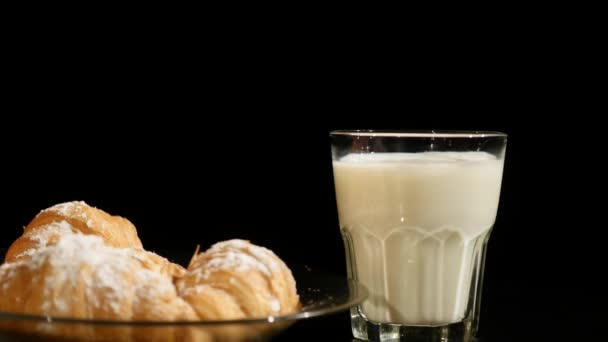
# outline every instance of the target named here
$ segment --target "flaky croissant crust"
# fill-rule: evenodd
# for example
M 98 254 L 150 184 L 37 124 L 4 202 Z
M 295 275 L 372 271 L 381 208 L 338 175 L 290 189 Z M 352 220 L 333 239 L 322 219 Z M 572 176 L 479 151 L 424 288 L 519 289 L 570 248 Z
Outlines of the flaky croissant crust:
M 231 240 L 218 243 L 194 257 L 187 270 L 158 255 L 144 250 L 132 223 L 123 217 L 114 216 L 81 202 L 67 202 L 41 211 L 26 227 L 22 236 L 11 245 L 4 264 L 0 266 L 0 311 L 52 316 L 91 319 L 142 320 L 220 320 L 271 316 L 292 312 L 297 309 L 299 301 L 293 276 L 286 264 L 271 251 L 244 240 Z

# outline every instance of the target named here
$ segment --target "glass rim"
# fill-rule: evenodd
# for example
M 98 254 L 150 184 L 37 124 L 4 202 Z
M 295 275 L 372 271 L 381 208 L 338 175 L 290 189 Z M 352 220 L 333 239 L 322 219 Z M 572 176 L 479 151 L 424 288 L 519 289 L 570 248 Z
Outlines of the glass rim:
M 330 136 L 353 136 L 376 137 L 401 137 L 405 138 L 409 137 L 414 138 L 482 138 L 501 137 L 505 138 L 509 135 L 505 133 L 497 131 L 451 130 L 422 130 L 418 131 L 414 130 L 375 130 L 369 129 L 367 130 L 334 130 L 330 131 Z

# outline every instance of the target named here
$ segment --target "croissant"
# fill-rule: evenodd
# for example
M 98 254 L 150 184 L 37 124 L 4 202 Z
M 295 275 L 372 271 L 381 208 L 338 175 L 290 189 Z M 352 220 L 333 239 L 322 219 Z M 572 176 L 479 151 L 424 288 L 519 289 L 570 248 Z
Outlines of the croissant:
M 130 221 L 118 216 L 112 216 L 101 210 L 90 206 L 83 202 L 74 201 L 58 204 L 43 210 L 25 227 L 23 235 L 10 246 L 5 257 L 5 262 L 11 262 L 30 257 L 38 248 L 55 244 L 63 235 L 78 233 L 100 236 L 108 245 L 116 247 L 131 247 L 142 248 L 142 244 L 137 235 L 136 229 Z
M 0 311 L 51 317 L 65 317 L 83 319 L 131 321 L 157 321 L 224 320 L 265 317 L 288 313 L 298 309 L 299 300 L 293 275 L 284 262 L 271 251 L 244 240 L 231 240 L 217 243 L 205 252 L 194 256 L 187 270 L 158 255 L 143 249 L 135 228 L 127 219 L 110 215 L 83 202 L 67 202 L 41 211 L 26 227 L 23 235 L 11 245 L 4 264 L 0 265 Z M 38 322 L 5 322 L 0 322 L 0 328 L 8 324 L 7 330 L 25 332 L 39 331 L 54 337 L 81 340 L 136 341 L 239 341 L 263 332 L 257 326 L 218 328 L 178 326 L 124 326 L 46 324 Z
M 194 257 L 184 276 L 177 280 L 176 285 L 179 295 L 192 306 L 201 319 L 210 320 L 222 320 L 273 316 L 292 312 L 297 309 L 299 302 L 294 278 L 290 270 L 281 259 L 268 249 L 254 245 L 244 240 L 235 239 L 217 243 L 205 252 Z
M 41 248 L 28 259 L 3 264 L 0 268 L 0 310 L 4 311 L 27 314 L 87 319 L 130 320 L 194 320 L 198 318 L 191 306 L 178 296 L 172 281 L 171 272 L 162 272 L 168 262 L 161 257 L 139 249 L 111 247 L 105 244 L 103 239 L 97 236 L 78 234 L 65 235 L 54 245 Z M 39 323 L 39 328 L 44 329 L 47 335 L 76 337 L 84 339 L 132 341 L 140 339 L 149 340 L 153 337 L 163 341 L 204 340 L 204 336 L 194 336 L 198 331 L 176 328 L 162 328 L 152 336 L 139 336 L 141 329 L 132 329 L 127 326 L 119 329 L 109 329 L 103 326 L 46 325 Z

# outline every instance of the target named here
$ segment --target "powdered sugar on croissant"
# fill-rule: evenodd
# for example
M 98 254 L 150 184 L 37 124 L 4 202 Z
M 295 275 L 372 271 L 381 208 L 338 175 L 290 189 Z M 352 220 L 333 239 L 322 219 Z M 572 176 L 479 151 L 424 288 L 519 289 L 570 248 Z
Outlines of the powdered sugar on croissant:
M 215 320 L 270 316 L 292 312 L 297 309 L 299 301 L 293 276 L 284 262 L 271 251 L 263 247 L 254 245 L 244 240 L 228 240 L 214 245 L 205 252 L 195 256 L 185 275 L 176 282 L 178 292 L 195 310 L 201 319 L 211 319 Z
M 0 268 L 0 311 L 39 315 L 88 319 L 131 320 L 190 320 L 198 318 L 191 307 L 177 295 L 170 273 L 159 272 L 163 267 L 163 259 L 140 249 L 124 248 L 116 248 L 106 245 L 100 237 L 81 234 L 73 234 L 62 237 L 54 246 L 42 247 L 28 259 L 4 264 Z M 66 335 L 72 333 L 60 329 L 73 329 L 73 327 L 57 325 L 51 333 Z M 102 333 L 101 329 L 95 332 L 96 327 L 89 327 L 91 336 Z M 78 332 L 81 337 L 87 332 Z M 119 334 L 128 334 L 127 330 Z
M 299 299 L 294 278 L 285 263 L 271 251 L 244 240 L 230 240 L 217 243 L 205 252 L 195 256 L 187 270 L 158 255 L 144 250 L 133 225 L 125 218 L 110 215 L 83 202 L 69 202 L 53 206 L 40 212 L 24 230 L 24 234 L 11 245 L 4 264 L 0 265 L 0 311 L 37 315 L 86 319 L 175 321 L 180 320 L 223 320 L 272 316 L 293 312 L 299 307 Z M 142 334 L 142 329 L 131 330 L 126 326 L 113 329 L 90 325 L 47 325 L 35 323 L 36 328 L 51 329 L 47 334 L 58 337 L 69 337 L 82 340 L 99 339 L 117 341 L 148 340 L 171 341 L 207 341 L 215 335 L 235 341 L 258 331 L 252 328 L 200 329 L 162 327 L 154 334 Z M 32 325 L 21 327 L 15 326 L 10 329 L 30 332 Z
M 170 273 L 158 272 L 165 267 L 163 258 L 139 249 L 123 248 L 116 248 L 106 245 L 100 237 L 81 234 L 72 234 L 61 239 L 53 246 L 43 247 L 28 260 L 6 263 L 0 266 L 0 278 L 2 282 L 0 289 L 0 307 L 5 311 L 64 317 L 83 318 L 133 319 L 137 312 L 145 312 L 147 308 L 136 310 L 138 303 L 165 293 L 174 297 L 169 302 L 181 303 L 180 310 L 187 306 L 177 297 Z M 142 291 L 143 285 L 152 285 L 148 291 Z M 169 310 L 162 307 L 163 302 L 158 302 L 159 307 L 164 311 Z
M 62 236 L 74 233 L 79 233 L 100 236 L 108 245 L 116 247 L 127 247 L 142 248 L 142 244 L 137 235 L 136 229 L 130 221 L 118 216 L 113 216 L 99 209 L 92 207 L 81 201 L 76 201 L 58 204 L 43 210 L 25 227 L 23 235 L 10 246 L 5 258 L 5 262 L 10 262 L 30 257 L 38 248 L 55 244 Z

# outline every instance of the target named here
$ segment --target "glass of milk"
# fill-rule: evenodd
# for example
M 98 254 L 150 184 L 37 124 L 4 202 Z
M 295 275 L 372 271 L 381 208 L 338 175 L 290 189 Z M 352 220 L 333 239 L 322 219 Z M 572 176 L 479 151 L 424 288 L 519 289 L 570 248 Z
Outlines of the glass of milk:
M 507 139 L 506 134 L 498 132 L 403 132 L 381 131 L 332 131 L 331 135 L 334 180 L 340 226 L 345 246 L 349 276 L 364 285 L 369 290 L 369 297 L 363 304 L 351 309 L 352 332 L 356 338 L 375 341 L 470 341 L 477 331 L 486 245 L 497 214 Z

